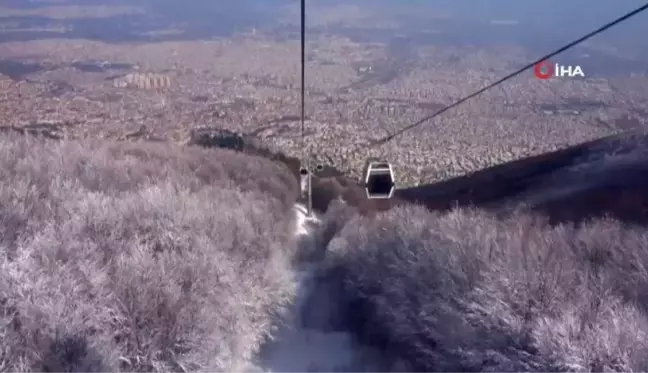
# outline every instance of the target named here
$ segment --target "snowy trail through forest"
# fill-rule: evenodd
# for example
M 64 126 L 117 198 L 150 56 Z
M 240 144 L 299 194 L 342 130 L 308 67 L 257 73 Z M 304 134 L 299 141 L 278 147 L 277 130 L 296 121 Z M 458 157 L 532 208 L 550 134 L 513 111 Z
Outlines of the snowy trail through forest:
M 336 331 L 328 325 L 332 316 L 327 311 L 335 308 L 319 303 L 314 306 L 308 303 L 318 299 L 317 294 L 312 294 L 317 288 L 317 272 L 321 263 L 312 261 L 303 263 L 295 269 L 294 278 L 297 284 L 298 293 L 288 322 L 281 326 L 276 338 L 263 347 L 258 360 L 258 369 L 267 372 L 308 372 L 357 371 L 377 371 L 378 354 L 371 350 L 356 343 L 352 334 L 345 331 Z M 294 209 L 297 215 L 295 233 L 303 246 L 308 250 L 308 245 L 314 245 L 315 239 L 314 235 L 320 220 L 316 217 L 307 217 L 305 206 L 297 204 Z

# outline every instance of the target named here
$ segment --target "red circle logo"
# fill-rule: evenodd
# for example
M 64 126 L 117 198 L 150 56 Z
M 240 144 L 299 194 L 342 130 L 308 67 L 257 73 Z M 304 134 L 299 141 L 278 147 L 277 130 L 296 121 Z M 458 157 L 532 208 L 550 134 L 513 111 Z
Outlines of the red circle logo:
M 546 60 L 540 62 L 535 65 L 534 70 L 535 76 L 540 79 L 544 80 L 548 79 L 554 75 L 554 67 L 553 65 L 550 61 Z

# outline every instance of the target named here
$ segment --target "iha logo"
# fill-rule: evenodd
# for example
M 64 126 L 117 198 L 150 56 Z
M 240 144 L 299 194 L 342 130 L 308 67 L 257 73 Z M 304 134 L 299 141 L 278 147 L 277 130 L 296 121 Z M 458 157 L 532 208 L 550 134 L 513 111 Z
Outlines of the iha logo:
M 579 77 L 583 78 L 585 75 L 582 69 L 579 65 L 574 66 L 562 65 L 546 60 L 536 64 L 534 68 L 535 76 L 539 79 L 545 80 L 554 77 L 566 77 L 568 78 Z

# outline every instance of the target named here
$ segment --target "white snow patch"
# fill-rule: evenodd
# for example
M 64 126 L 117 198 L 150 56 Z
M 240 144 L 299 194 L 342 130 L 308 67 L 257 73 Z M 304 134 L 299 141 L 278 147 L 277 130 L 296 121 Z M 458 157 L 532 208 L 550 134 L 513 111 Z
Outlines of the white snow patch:
M 364 371 L 379 371 L 379 355 L 372 350 L 357 344 L 350 333 L 342 331 L 327 331 L 304 327 L 301 319 L 302 313 L 306 310 L 305 303 L 315 285 L 313 277 L 317 264 L 306 265 L 301 271 L 295 273 L 295 279 L 298 283 L 298 295 L 291 323 L 282 326 L 275 340 L 265 347 L 260 358 L 259 368 L 266 372 L 324 372 L 345 371 L 349 372 Z
M 305 327 L 302 321 L 303 312 L 309 308 L 304 306 L 315 287 L 315 274 L 319 263 L 304 263 L 300 268 L 296 269 L 293 275 L 298 288 L 298 292 L 291 318 L 287 324 L 281 327 L 275 339 L 264 347 L 258 359 L 257 368 L 265 372 L 321 372 L 344 371 L 377 371 L 380 358 L 377 353 L 356 343 L 351 334 L 343 331 L 328 331 Z M 306 206 L 297 203 L 294 208 L 296 215 L 296 222 L 295 233 L 296 237 L 309 242 L 315 242 L 314 232 L 317 225 L 321 220 L 316 216 L 308 217 Z M 321 325 L 326 324 L 326 320 L 322 320 Z M 329 315 L 321 315 L 324 319 Z
M 324 372 L 347 371 L 357 371 L 356 367 L 362 364 L 358 346 L 356 346 L 351 336 L 345 332 L 323 332 L 315 330 L 297 329 L 282 334 L 280 341 L 273 345 L 265 360 L 263 368 L 267 372 Z
M 308 211 L 307 207 L 301 204 L 297 203 L 294 208 L 296 215 L 296 222 L 295 235 L 296 237 L 305 236 L 312 236 L 314 227 L 321 221 L 314 213 L 310 216 L 308 216 Z

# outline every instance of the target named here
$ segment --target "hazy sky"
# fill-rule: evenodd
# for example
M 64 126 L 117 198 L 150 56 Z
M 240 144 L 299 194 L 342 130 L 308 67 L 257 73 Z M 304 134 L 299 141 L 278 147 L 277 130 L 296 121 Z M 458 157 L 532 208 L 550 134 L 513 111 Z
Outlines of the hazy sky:
M 376 8 L 378 3 L 387 12 L 391 11 L 398 13 L 411 11 L 413 15 L 423 18 L 428 14 L 432 15 L 437 12 L 449 13 L 453 18 L 480 21 L 486 21 L 494 19 L 517 20 L 547 33 L 574 36 L 590 31 L 636 7 L 646 3 L 646 0 L 544 0 L 540 1 L 522 0 L 378 0 L 368 1 L 314 0 L 313 2 L 322 6 L 329 4 L 366 4 L 372 8 Z M 614 35 L 618 38 L 639 39 L 641 35 L 648 35 L 648 11 L 605 33 L 610 36 Z M 648 48 L 648 43 L 643 44 Z
M 474 40 L 482 44 L 490 39 L 494 42 L 500 42 L 504 39 L 520 40 L 527 46 L 549 40 L 553 43 L 570 40 L 583 34 L 644 3 L 647 0 L 545 0 L 539 1 L 519 0 L 308 0 L 308 17 L 312 20 L 325 13 L 328 23 L 334 24 L 336 18 L 349 17 L 349 7 L 354 7 L 354 16 L 363 15 L 362 29 L 371 24 L 382 25 L 381 21 L 400 20 L 404 33 L 414 33 L 423 28 L 445 27 L 449 42 Z M 140 32 L 143 27 L 163 27 L 165 23 L 181 22 L 194 30 L 186 35 L 191 38 L 222 36 L 230 32 L 273 25 L 291 16 L 295 25 L 298 21 L 298 0 L 75 0 L 43 3 L 38 1 L 16 0 L 3 0 L 4 5 L 26 7 L 49 6 L 57 4 L 122 4 L 142 7 L 153 21 L 147 26 L 130 18 L 117 17 L 100 21 L 76 20 L 76 34 L 69 37 L 85 36 L 99 38 L 113 36 L 114 41 L 128 37 L 128 25 Z M 642 35 L 648 35 L 648 11 L 603 34 L 598 40 L 620 45 L 631 45 L 648 53 L 648 45 Z M 519 21 L 520 25 L 510 28 L 482 27 L 492 20 Z M 34 17 L 21 20 L 27 26 L 48 20 Z M 440 22 L 439 15 L 449 16 L 451 21 Z M 118 23 L 120 28 L 116 34 L 113 29 Z

